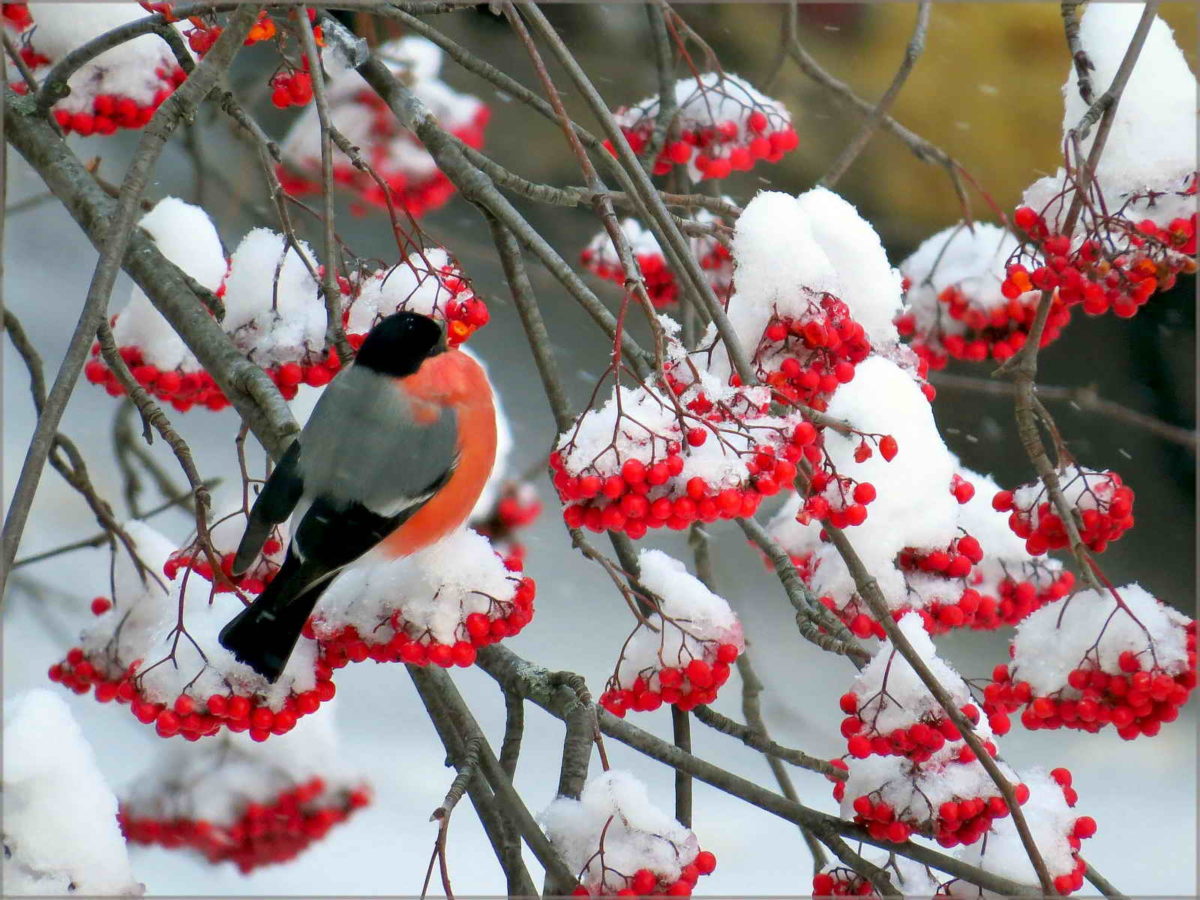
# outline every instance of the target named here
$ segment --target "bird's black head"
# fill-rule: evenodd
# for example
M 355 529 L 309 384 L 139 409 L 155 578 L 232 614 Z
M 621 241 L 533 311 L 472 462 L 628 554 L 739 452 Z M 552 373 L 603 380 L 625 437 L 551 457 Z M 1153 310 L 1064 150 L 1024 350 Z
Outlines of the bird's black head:
M 367 335 L 355 358 L 355 364 L 380 374 L 398 377 L 414 374 L 425 359 L 446 351 L 444 331 L 438 323 L 428 316 L 411 312 L 399 312 L 382 319 Z

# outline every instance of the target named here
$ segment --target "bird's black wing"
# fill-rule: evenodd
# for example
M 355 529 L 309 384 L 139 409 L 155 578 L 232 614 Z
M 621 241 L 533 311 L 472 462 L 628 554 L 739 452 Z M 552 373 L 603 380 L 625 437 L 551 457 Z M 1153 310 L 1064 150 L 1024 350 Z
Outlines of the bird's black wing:
M 287 520 L 295 508 L 303 492 L 303 480 L 300 469 L 300 440 L 295 440 L 289 447 L 256 499 L 250 513 L 246 528 L 235 556 L 232 573 L 239 576 L 248 569 L 260 552 L 271 530 L 274 526 Z

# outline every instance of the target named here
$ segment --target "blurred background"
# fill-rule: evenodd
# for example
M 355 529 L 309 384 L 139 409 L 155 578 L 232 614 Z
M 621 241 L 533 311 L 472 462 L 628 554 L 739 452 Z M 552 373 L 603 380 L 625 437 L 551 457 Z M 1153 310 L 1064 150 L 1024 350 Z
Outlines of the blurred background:
M 156 894 L 408 894 L 418 892 L 435 834 L 427 819 L 451 780 L 438 742 L 402 669 L 364 664 L 340 671 L 338 710 L 345 760 L 366 772 L 377 790 L 375 803 L 291 865 L 264 868 L 248 878 L 166 850 L 135 850 L 135 872 Z M 1069 64 L 1057 3 L 936 4 L 924 52 L 892 111 L 897 119 L 959 160 L 998 209 L 1012 210 L 1026 184 L 1058 167 L 1064 82 Z M 1122 890 L 1137 895 L 1195 892 L 1196 703 L 1156 738 L 1126 743 L 1112 734 L 1013 731 L 1002 743 L 1003 755 L 1016 767 L 1065 765 L 1075 773 L 1081 811 L 1101 825 L 1083 854 Z M 1195 453 L 1130 425 L 1057 402 L 1050 406 L 1071 449 L 1087 466 L 1116 468 L 1136 492 L 1137 523 L 1102 560 L 1115 584 L 1138 582 L 1163 600 L 1195 615 Z M 1195 427 L 1195 283 L 1183 278 L 1176 289 L 1153 299 L 1133 320 L 1075 318 L 1059 340 L 1040 354 L 1043 383 L 1095 387 L 1100 396 L 1182 427 Z M 740 613 L 766 692 L 763 711 L 778 741 L 827 758 L 843 751 L 836 700 L 853 675 L 847 662 L 818 653 L 795 633 L 786 597 L 735 528 L 714 530 L 718 587 Z M 527 572 L 538 580 L 537 617 L 511 645 L 538 664 L 581 672 L 598 692 L 632 623 L 604 576 L 571 551 L 544 477 L 538 483 L 547 510 L 528 536 Z M 97 254 L 23 164 L 15 159 L 9 177 L 5 262 L 5 297 L 54 372 L 89 281 Z M 421 222 L 431 237 L 457 256 L 492 310 L 492 322 L 470 342 L 488 363 L 515 430 L 514 474 L 548 452 L 555 431 L 481 218 L 457 198 Z M 4 611 L 4 695 L 46 683 L 45 670 L 74 642 L 91 598 L 106 586 L 107 551 L 88 550 L 17 570 Z M 699 887 L 706 894 L 789 894 L 809 891 L 811 874 L 806 848 L 794 828 L 697 784 L 695 832 L 720 865 Z M 961 219 L 959 204 L 944 170 L 920 162 L 891 135 L 879 131 L 837 187 L 875 225 L 894 264 L 924 239 Z M 149 194 L 204 202 L 229 248 L 262 219 L 265 194 L 249 151 L 230 136 L 223 121 L 202 113 L 190 137 L 205 167 L 178 140 L 169 145 Z M 800 39 L 823 66 L 871 102 L 887 88 L 916 19 L 915 3 L 800 5 Z M 632 4 L 561 5 L 546 8 L 613 108 L 656 90 L 645 10 Z M 814 185 L 861 123 L 787 61 L 769 91 L 790 108 L 802 144 L 782 162 L 730 178 L 727 192 L 743 203 L 762 187 L 798 193 Z M 486 150 L 502 163 L 536 182 L 577 185 L 581 178 L 555 127 L 447 61 L 442 77 L 493 106 Z M 967 465 L 1011 486 L 1031 476 L 1014 431 L 1009 399 L 943 389 L 934 409 L 947 442 Z M 774 69 L 784 10 L 773 4 L 681 4 L 685 19 L 715 48 L 726 69 L 758 83 Z M 607 360 L 601 333 L 536 265 L 531 273 L 573 401 L 582 408 Z M 73 695 L 71 703 L 119 795 L 163 743 L 129 715 Z M 61 429 L 84 447 L 97 489 L 120 509 L 122 483 L 109 447 L 116 402 L 91 385 L 79 386 Z M 46 471 L 19 558 L 89 536 L 96 528 L 85 507 L 53 471 Z M 537 84 L 525 56 L 504 23 L 482 8 L 432 18 L 437 28 L 530 86 Z M 464 804 L 450 829 L 450 862 L 456 893 L 498 893 L 504 884 L 473 815 Z M 532 708 L 517 786 L 535 812 L 552 800 L 561 728 Z M 207 476 L 236 475 L 236 415 L 198 411 L 173 418 Z M 4 483 L 9 497 L 34 423 L 26 373 L 15 353 L 4 354 Z M 272 136 L 281 137 L 294 115 L 269 104 L 270 49 L 244 52 L 234 82 Z M 600 227 L 590 212 L 516 204 L 570 261 Z M 939 648 L 968 677 L 984 677 L 1006 657 L 1003 632 L 939 637 Z M 394 262 L 395 245 L 383 215 L 352 216 L 341 204 L 337 229 L 359 256 Z M 695 752 L 773 788 L 762 758 L 696 724 Z M 472 670 L 453 673 L 490 737 L 502 730 L 504 704 L 490 679 Z M 81 159 L 99 158 L 101 176 L 118 183 L 134 140 L 122 136 L 72 141 Z M 663 809 L 672 808 L 671 772 L 608 743 L 613 764 L 634 770 Z M 1163 3 L 1161 13 L 1196 71 L 1197 13 L 1191 3 Z M 802 801 L 834 812 L 827 781 L 795 772 Z M 182 540 L 190 529 L 184 513 L 168 513 L 155 526 Z M 670 717 L 664 710 L 638 716 L 638 724 L 669 737 Z M 689 558 L 682 539 L 655 535 L 643 543 Z M 716 707 L 738 718 L 738 685 L 730 683 Z M 990 366 L 954 363 L 950 371 L 986 378 Z M 979 192 L 970 195 L 976 218 L 996 221 Z M 113 312 L 123 306 L 131 285 L 123 277 L 113 295 Z M 591 278 L 597 292 L 615 306 L 619 289 Z M 581 105 L 562 85 L 569 107 L 586 122 Z M 157 441 L 153 453 L 171 471 L 174 463 Z

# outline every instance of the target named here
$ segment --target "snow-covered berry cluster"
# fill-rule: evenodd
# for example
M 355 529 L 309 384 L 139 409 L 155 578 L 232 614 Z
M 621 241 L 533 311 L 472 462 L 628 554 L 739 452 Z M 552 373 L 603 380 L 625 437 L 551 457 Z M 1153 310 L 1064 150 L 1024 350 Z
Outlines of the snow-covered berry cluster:
M 886 872 L 893 884 L 906 897 L 933 897 L 939 895 L 939 883 L 933 872 L 926 866 L 902 856 L 886 855 L 878 858 L 864 853 L 864 858 Z M 869 880 L 838 862 L 829 864 L 813 877 L 812 897 L 849 897 L 872 898 L 881 896 Z
M 972 361 L 1005 360 L 1022 348 L 1032 329 L 1041 293 L 1036 290 L 1015 291 L 1005 280 L 1005 264 L 1020 245 L 1010 232 L 990 224 L 977 224 L 970 228 L 962 223 L 931 236 L 899 266 L 905 277 L 905 308 L 895 323 L 902 336 L 911 338 L 911 348 L 934 369 L 944 368 L 950 358 Z M 1056 338 L 1071 318 L 1068 306 L 1055 296 L 1039 344 L 1044 347 Z
M 418 665 L 467 666 L 474 664 L 478 649 L 519 633 L 532 618 L 536 587 L 533 579 L 508 570 L 486 538 L 465 527 L 432 546 L 404 558 L 389 560 L 362 559 L 343 570 L 321 599 L 304 633 L 319 642 L 322 662 L 334 669 L 370 658 L 378 662 L 401 662 Z
M 1076 464 L 1067 464 L 1057 472 L 1061 490 L 1066 502 L 1077 515 L 1077 524 L 1081 541 L 1094 552 L 1103 552 L 1111 542 L 1120 538 L 1134 523 L 1133 510 L 1134 493 L 1115 471 L 1086 469 Z M 1036 557 L 1049 550 L 1067 547 L 1069 542 L 1065 525 L 1055 509 L 1041 480 L 1021 486 L 1014 491 L 998 491 L 993 498 L 993 507 L 999 512 L 1009 512 L 1009 525 L 1014 533 L 1024 539 L 1028 553 Z
M 690 896 L 699 877 L 711 874 L 717 866 L 716 855 L 701 849 L 694 833 L 651 804 L 646 787 L 625 771 L 609 770 L 587 782 L 578 799 L 559 797 L 539 817 L 551 843 L 580 882 L 572 893 L 577 896 Z
M 744 80 L 727 73 L 707 73 L 698 77 L 681 79 L 675 86 L 677 137 L 666 141 L 654 164 L 653 174 L 664 175 L 677 166 L 684 166 L 692 181 L 727 178 L 735 171 L 748 171 L 759 161 L 777 162 L 799 144 L 789 113 L 782 103 L 765 96 Z M 656 95 L 631 106 L 618 109 L 614 116 L 632 150 L 640 154 L 650 139 L 657 122 L 660 98 Z
M 989 829 L 992 820 L 1008 815 L 1009 807 L 969 746 L 914 670 L 889 643 L 883 643 L 869 664 L 858 673 L 851 690 L 841 698 L 841 708 L 849 714 L 841 727 L 849 746 L 848 776 L 841 798 L 843 814 L 865 825 L 875 837 L 901 843 L 916 831 L 933 837 L 944 847 L 975 843 Z M 969 689 L 960 676 L 939 658 L 919 616 L 911 613 L 900 616 L 897 624 L 940 683 L 971 722 L 986 752 L 997 756 L 991 730 L 972 701 Z M 1028 790 L 1018 785 L 1015 793 L 1019 804 L 1028 797 Z M 996 761 L 1012 782 L 1018 781 L 1003 763 Z
M 1079 855 L 1082 840 L 1092 837 L 1097 832 L 1097 824 L 1091 816 L 1078 815 L 1074 810 L 1077 800 L 1070 771 L 1062 767 L 1049 771 L 1035 768 L 1022 773 L 1022 785 L 1028 798 L 1022 804 L 1022 814 L 1034 842 L 1038 848 L 1057 892 L 1064 896 L 1082 888 L 1086 865 Z M 993 822 L 985 840 L 977 842 L 961 851 L 960 858 L 967 863 L 1026 885 L 1038 885 L 1038 879 L 1012 818 L 1004 818 Z M 946 895 L 957 898 L 978 897 L 978 887 L 956 880 L 946 884 Z
M 330 714 L 306 720 L 296 731 L 274 741 L 269 748 L 228 732 L 210 742 L 172 747 L 133 782 L 129 795 L 122 800 L 119 815 L 121 828 L 130 843 L 194 850 L 212 864 L 232 861 L 244 875 L 263 865 L 290 861 L 371 800 L 369 790 L 360 779 L 346 772 L 338 759 Z
M 1039 609 L 1020 623 L 1010 649 L 1011 663 L 995 667 L 992 683 L 985 688 L 984 705 L 989 712 L 1009 713 L 1021 708 L 1020 721 L 1028 729 L 1072 728 L 1094 733 L 1110 723 L 1125 740 L 1157 734 L 1162 724 L 1174 721 L 1196 684 L 1196 623 L 1161 603 L 1136 584 L 1109 591 L 1082 591 Z
M 332 124 L 360 151 L 362 160 L 375 174 L 358 169 L 351 159 L 335 148 L 333 169 L 335 182 L 353 193 L 358 200 L 357 211 L 369 205 L 386 210 L 391 204 L 415 217 L 442 206 L 455 192 L 452 184 L 413 133 L 402 127 L 388 108 L 352 68 L 330 77 L 326 90 Z M 412 36 L 382 44 L 374 51 L 450 133 L 472 147 L 480 149 L 491 110 L 479 99 L 453 90 L 438 78 L 442 60 L 441 50 L 424 38 Z M 280 181 L 288 192 L 297 196 L 321 192 L 321 132 L 316 108 L 310 104 L 293 124 L 281 145 L 284 164 L 279 170 Z
M 656 308 L 665 308 L 677 302 L 679 287 L 675 274 L 668 265 L 657 239 L 649 229 L 644 229 L 635 219 L 623 219 L 620 226 L 643 275 L 649 297 Z M 708 280 L 717 298 L 723 303 L 727 302 L 732 286 L 732 259 L 729 249 L 714 237 L 700 235 L 689 238 L 691 252 L 708 275 Z M 607 232 L 601 230 L 581 252 L 581 264 L 599 277 L 621 285 L 625 284 L 626 276 L 618 254 Z M 699 224 L 720 225 L 721 220 L 708 211 L 701 208 L 692 219 Z
M 554 485 L 564 505 L 564 518 L 568 527 L 620 531 L 638 540 L 651 528 L 684 529 L 697 520 L 705 522 L 753 515 L 763 499 L 791 485 L 803 447 L 794 440 L 809 433 L 798 428 L 802 421 L 799 412 L 783 418 L 762 414 L 721 422 L 719 410 L 704 416 L 686 412 L 687 395 L 672 400 L 647 388 L 618 387 L 603 408 L 585 412 L 571 429 L 562 435 L 550 458 Z M 765 409 L 767 396 L 762 388 L 740 394 L 747 406 Z
M 685 711 L 712 702 L 730 674 L 732 665 L 743 650 L 742 627 L 727 602 L 686 571 L 683 563 L 658 550 L 643 550 L 639 555 L 639 583 L 659 600 L 658 606 L 641 621 L 623 647 L 616 669 L 599 703 L 615 715 L 623 717 L 627 711 L 651 711 L 666 703 Z
M 234 576 L 232 570 L 236 550 L 246 526 L 248 515 L 244 507 L 240 491 L 231 491 L 217 497 L 212 506 L 208 537 L 214 555 L 211 559 L 198 539 L 189 542 L 172 553 L 164 564 L 161 572 L 173 582 L 184 572 L 190 571 L 212 583 L 212 589 L 217 592 L 239 591 L 254 595 L 259 595 L 274 578 L 284 559 L 284 550 L 288 541 L 288 529 L 286 523 L 272 527 L 259 555 L 242 575 Z M 214 560 L 220 575 L 214 576 Z
M 282 235 L 261 227 L 248 232 L 227 263 L 214 225 L 202 209 L 167 197 L 139 222 L 151 234 L 162 253 L 205 288 L 211 289 L 224 306 L 220 325 L 241 353 L 262 367 L 286 399 L 294 399 L 300 386 L 323 387 L 341 370 L 342 361 L 333 347 L 326 347 L 327 313 L 321 294 L 321 269 L 311 248 L 301 240 L 292 244 Z M 414 253 L 396 267 L 336 278 L 348 343 L 357 350 L 372 326 L 385 316 L 401 310 L 420 312 L 446 323 L 447 343 L 455 348 L 490 320 L 486 304 L 475 295 L 466 276 L 443 248 L 432 247 Z M 129 303 L 112 321 L 119 353 L 142 388 L 182 412 L 198 406 L 220 411 L 229 400 L 142 291 L 135 286 Z M 83 374 L 116 397 L 125 389 L 100 355 L 97 343 Z
M 140 722 L 153 725 L 161 737 L 180 735 L 191 742 L 222 731 L 247 732 L 256 742 L 291 731 L 298 719 L 315 711 L 335 694 L 331 670 L 317 660 L 317 646 L 310 640 L 301 640 L 279 680 L 273 684 L 233 658 L 218 642 L 218 632 L 243 606 L 235 594 L 208 591 L 207 602 L 186 603 L 187 577 L 167 586 L 158 575 L 176 548 L 169 540 L 140 522 L 129 522 L 125 527 L 145 568 L 140 571 L 123 552 L 114 567 L 115 596 L 93 600 L 92 607 L 97 619 L 84 630 L 81 643 L 49 669 L 49 678 L 80 695 L 93 690 L 97 701 L 127 705 Z
M 84 136 L 113 134 L 119 129 L 139 129 L 151 119 L 156 109 L 187 77 L 166 42 L 152 33 L 116 45 L 86 62 L 68 78 L 69 94 L 54 104 L 52 114 L 63 131 Z M 27 4 L 5 4 L 4 26 L 17 32 L 23 59 L 39 81 L 45 78 L 53 65 L 85 42 L 140 17 L 140 10 L 127 3 L 91 3 L 78 7 L 38 4 L 32 16 Z M 29 88 L 22 79 L 11 86 L 21 94 Z

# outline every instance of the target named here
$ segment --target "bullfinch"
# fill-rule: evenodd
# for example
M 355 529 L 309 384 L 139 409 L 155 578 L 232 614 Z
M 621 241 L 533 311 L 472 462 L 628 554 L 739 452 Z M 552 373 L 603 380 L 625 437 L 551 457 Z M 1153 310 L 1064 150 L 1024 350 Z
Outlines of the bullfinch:
M 261 595 L 222 629 L 219 642 L 238 659 L 272 682 L 278 680 L 319 597 L 340 570 L 370 551 L 384 559 L 401 558 L 433 544 L 465 523 L 488 479 L 495 461 L 497 430 L 492 391 L 483 367 L 463 352 L 447 348 L 443 329 L 431 317 L 402 311 L 384 318 L 368 333 L 353 362 L 328 385 L 298 438 L 291 444 L 256 499 L 233 563 L 233 574 L 241 574 L 253 564 L 273 526 L 292 518 L 292 537 L 280 570 Z

